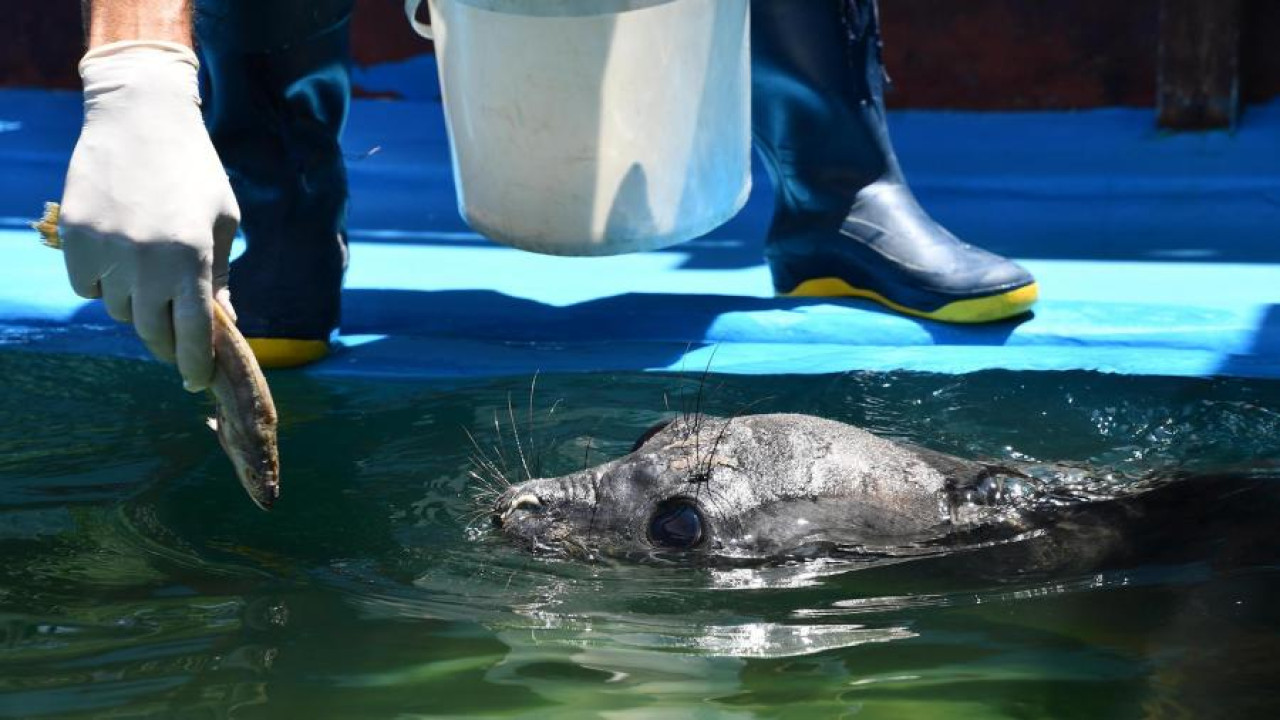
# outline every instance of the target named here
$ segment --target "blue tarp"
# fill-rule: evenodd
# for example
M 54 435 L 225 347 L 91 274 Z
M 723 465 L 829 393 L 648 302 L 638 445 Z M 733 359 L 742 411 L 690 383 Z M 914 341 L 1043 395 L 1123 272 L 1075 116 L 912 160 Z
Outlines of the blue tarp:
M 350 157 L 352 251 L 340 352 L 306 371 L 318 374 L 404 377 L 483 376 L 561 371 L 701 369 L 715 351 L 713 371 L 744 373 L 803 373 L 898 369 L 950 373 L 996 368 L 1044 370 L 1089 369 L 1134 374 L 1280 377 L 1280 103 L 1248 108 L 1238 131 L 1177 135 L 1157 132 L 1148 110 L 1029 113 L 893 112 L 890 125 L 906 171 L 925 207 L 964 239 L 1022 260 L 1041 280 L 1042 300 L 1029 320 L 982 327 L 956 327 L 894 315 L 869 302 L 774 299 L 760 248 L 771 210 L 771 187 L 761 172 L 747 209 L 706 238 L 669 250 L 614 258 L 570 259 L 533 255 L 491 244 L 468 230 L 457 214 L 441 109 L 428 74 L 422 95 L 406 101 L 356 101 L 344 142 Z M 67 289 L 60 256 L 40 246 L 25 225 L 48 199 L 56 199 L 81 117 L 77 94 L 12 90 L 0 94 L 0 345 L 37 351 L 146 356 L 130 333 Z

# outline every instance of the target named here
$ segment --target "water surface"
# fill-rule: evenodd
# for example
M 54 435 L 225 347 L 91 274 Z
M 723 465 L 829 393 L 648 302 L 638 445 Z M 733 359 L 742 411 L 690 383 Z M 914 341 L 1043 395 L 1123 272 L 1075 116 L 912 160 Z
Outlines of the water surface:
M 282 418 L 283 497 L 270 515 L 251 506 L 201 419 L 205 403 L 182 392 L 168 368 L 146 363 L 2 352 L 0 364 L 0 715 L 11 717 L 630 717 L 943 718 L 1274 717 L 1280 696 L 1280 555 L 1272 552 L 1280 457 L 1280 383 L 992 372 L 966 376 L 860 374 L 777 378 L 709 377 L 698 394 L 699 378 L 640 374 L 539 377 L 530 413 L 531 377 L 475 382 L 345 382 L 286 372 L 271 378 Z M 982 553 L 873 565 L 819 560 L 756 568 L 698 568 L 677 563 L 582 564 L 529 556 L 496 538 L 479 512 L 467 430 L 486 448 L 502 447 L 513 472 L 560 473 L 620 455 L 654 422 L 698 403 L 712 413 L 799 411 L 826 416 L 943 451 L 991 460 L 1066 463 L 1122 479 L 1192 473 L 1249 475 L 1260 480 L 1244 499 L 1209 496 L 1173 513 L 1156 549 L 1126 566 L 1046 572 L 1001 565 Z

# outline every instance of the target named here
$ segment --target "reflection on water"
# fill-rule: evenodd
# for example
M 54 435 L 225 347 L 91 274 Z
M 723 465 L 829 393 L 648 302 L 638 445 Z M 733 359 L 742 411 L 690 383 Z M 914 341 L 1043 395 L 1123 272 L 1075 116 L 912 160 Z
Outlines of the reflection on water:
M 1115 531 L 1133 551 L 1100 565 L 1068 543 L 1015 553 L 995 548 L 952 555 L 859 562 L 823 559 L 760 567 L 693 568 L 676 562 L 587 564 L 531 557 L 500 542 L 477 515 L 468 429 L 487 451 L 505 453 L 512 478 L 522 476 L 521 449 L 534 472 L 561 473 L 625 453 L 640 434 L 671 411 L 698 402 L 692 380 L 652 375 L 541 377 L 531 413 L 527 404 L 531 378 L 475 383 L 398 384 L 320 381 L 295 373 L 272 378 L 282 416 L 283 496 L 276 512 L 260 513 L 247 501 L 200 419 L 201 403 L 182 392 L 165 369 L 142 363 L 50 357 L 0 352 L 0 715 L 30 717 L 392 717 L 432 715 L 599 717 L 1271 717 L 1280 704 L 1280 571 L 1277 534 L 1280 389 L 1276 383 L 1123 378 L 1092 374 L 854 375 L 772 379 L 711 377 L 699 400 L 709 412 L 800 411 L 841 419 L 886 435 L 968 457 L 1062 464 L 1117 481 L 1185 472 L 1250 476 L 1228 491 L 1220 484 L 1163 501 L 1158 522 L 1116 521 Z M 1086 558 L 1078 563 L 1040 563 L 1049 554 Z M 511 434 L 511 418 L 520 426 L 522 448 Z

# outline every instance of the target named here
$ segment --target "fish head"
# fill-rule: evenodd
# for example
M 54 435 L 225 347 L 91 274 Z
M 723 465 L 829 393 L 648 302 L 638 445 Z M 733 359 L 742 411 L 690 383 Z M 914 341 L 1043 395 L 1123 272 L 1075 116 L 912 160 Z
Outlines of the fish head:
M 244 422 L 226 412 L 219 405 L 215 418 L 210 420 L 210 425 L 214 430 L 225 453 L 231 461 L 239 481 L 254 503 L 264 510 L 270 510 L 279 496 L 280 486 L 280 473 L 277 440 L 274 432 L 268 432 L 257 424 Z

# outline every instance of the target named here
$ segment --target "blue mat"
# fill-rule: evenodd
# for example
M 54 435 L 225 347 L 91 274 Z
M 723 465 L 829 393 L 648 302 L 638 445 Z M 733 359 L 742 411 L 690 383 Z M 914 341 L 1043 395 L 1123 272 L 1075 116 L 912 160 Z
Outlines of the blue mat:
M 533 255 L 490 244 L 463 226 L 456 209 L 441 110 L 428 76 L 421 97 L 403 102 L 357 101 L 345 139 L 352 179 L 352 253 L 340 350 L 306 373 L 386 377 L 489 376 L 541 372 L 700 369 L 714 356 L 713 371 L 740 373 L 809 373 L 880 369 L 959 373 L 984 369 L 1051 370 L 1087 369 L 1143 375 L 1280 377 L 1280 103 L 1249 108 L 1238 132 L 1177 135 L 1156 133 L 1146 109 L 1024 114 L 905 112 L 892 114 L 891 127 L 907 173 L 926 207 L 963 238 L 1024 261 L 1041 281 L 1042 301 L 1030 320 L 983 327 L 958 327 L 899 317 L 863 301 L 807 301 L 773 298 L 760 247 L 771 210 L 769 181 L 759 173 L 750 204 L 738 217 L 706 238 L 670 250 L 615 258 L 569 259 Z M 0 346 L 39 351 L 145 357 L 142 347 L 95 304 L 80 300 L 67 289 L 60 256 L 40 246 L 25 225 L 47 199 L 56 199 L 81 117 L 77 94 L 0 90 Z

